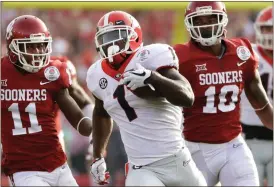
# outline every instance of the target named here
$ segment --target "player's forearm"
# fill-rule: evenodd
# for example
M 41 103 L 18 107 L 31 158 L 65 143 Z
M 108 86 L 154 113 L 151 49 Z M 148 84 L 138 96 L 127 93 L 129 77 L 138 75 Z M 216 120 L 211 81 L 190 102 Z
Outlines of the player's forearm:
M 268 104 L 266 107 L 261 110 L 257 110 L 256 113 L 264 125 L 266 127 L 272 130 L 273 130 L 273 106 L 272 108 L 271 104 Z
M 81 122 L 82 123 L 78 125 L 78 129 L 76 130 L 80 131 L 78 132 L 84 136 L 89 136 L 90 142 L 92 138 L 92 117 L 94 105 L 90 103 L 91 104 L 87 104 L 82 110 L 83 113 L 85 117 L 86 118 L 90 120 L 91 121 L 87 122 L 83 120 L 83 123 Z
M 82 121 L 78 121 L 82 123 L 78 124 L 78 130 L 76 126 L 76 128 L 79 132 L 81 135 L 89 137 L 90 135 L 91 137 L 92 129 L 92 122 L 91 118 L 87 117 L 84 117 Z
M 95 158 L 99 158 L 103 157 L 105 151 L 112 131 L 112 123 L 110 118 L 104 118 L 96 116 L 94 116 L 93 119 L 93 130 L 92 134 L 93 142 L 93 157 Z
M 67 89 L 63 89 L 59 91 L 56 97 L 56 101 L 58 104 L 61 110 L 65 116 L 72 126 L 80 132 L 80 134 L 85 135 L 83 136 L 88 136 L 91 134 L 92 128 L 92 122 L 90 118 L 84 116 L 83 112 L 81 110 L 77 104 L 69 94 L 68 95 Z
M 262 122 L 267 128 L 272 129 L 273 129 L 273 108 L 271 102 L 270 102 L 263 86 L 261 82 L 260 76 L 258 71 L 256 69 L 254 78 L 251 82 L 247 82 L 245 88 L 245 93 L 250 103 L 255 110 L 258 116 Z
M 156 72 L 152 72 L 151 78 L 147 79 L 146 83 L 153 85 L 154 88 L 159 92 L 160 92 L 161 96 L 165 97 L 169 102 L 175 105 L 185 107 L 191 107 L 193 104 L 194 100 L 194 96 L 193 92 L 189 83 L 186 79 L 180 80 L 173 80 L 165 77 L 160 74 L 161 73 Z
M 82 109 L 86 106 L 92 103 L 91 99 L 83 89 L 82 87 L 81 87 L 77 84 L 73 84 L 69 89 L 69 93 L 71 96 L 76 102 L 78 106 Z
M 92 119 L 90 117 L 84 116 L 84 115 L 80 109 L 79 106 L 77 111 L 76 107 L 73 111 L 73 113 L 64 112 L 64 110 L 62 110 L 65 116 L 73 127 L 82 135 L 87 137 L 91 135 L 92 131 Z

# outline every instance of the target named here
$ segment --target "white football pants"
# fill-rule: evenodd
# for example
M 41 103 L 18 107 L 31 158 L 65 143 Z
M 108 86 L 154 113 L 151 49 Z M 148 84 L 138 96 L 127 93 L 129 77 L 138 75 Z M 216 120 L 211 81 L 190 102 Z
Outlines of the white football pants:
M 273 141 L 269 140 L 248 139 L 247 139 L 246 142 L 249 147 L 250 148 L 254 158 L 258 171 L 260 183 L 260 186 L 263 186 L 263 181 L 266 177 L 267 181 L 267 185 L 269 186 L 273 186 Z
M 257 169 L 251 152 L 241 135 L 238 135 L 237 137 L 229 142 L 220 144 L 216 144 L 198 143 L 186 141 L 186 145 L 189 149 L 192 155 L 192 157 L 200 171 L 202 172 L 207 182 L 208 186 L 215 186 L 220 180 L 221 186 L 259 186 L 259 181 Z
M 147 165 L 140 167 L 136 167 L 129 163 L 129 168 L 128 173 L 126 179 L 126 186 L 206 186 L 206 182 L 202 174 L 198 169 L 192 159 L 189 150 L 185 147 L 177 153 L 173 155 Z
M 10 179 L 13 186 L 78 186 L 78 185 L 75 180 L 67 163 L 66 163 L 61 166 L 55 169 L 55 170 L 51 172 L 29 171 L 17 172 L 10 176 Z

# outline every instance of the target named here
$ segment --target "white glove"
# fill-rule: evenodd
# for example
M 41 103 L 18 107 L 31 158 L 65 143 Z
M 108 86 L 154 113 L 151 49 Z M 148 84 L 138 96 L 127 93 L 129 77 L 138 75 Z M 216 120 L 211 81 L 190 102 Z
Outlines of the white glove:
M 141 64 L 137 63 L 136 66 L 137 68 L 133 70 L 128 71 L 123 74 L 122 84 L 126 85 L 126 86 L 132 90 L 135 90 L 137 88 L 146 86 L 149 85 L 144 83 L 146 79 L 150 77 L 152 72 L 151 71 L 144 68 Z
M 96 183 L 98 183 L 100 185 L 108 184 L 109 182 L 107 181 L 109 178 L 110 177 L 109 172 L 106 172 L 106 164 L 104 158 L 98 158 L 94 160 L 91 166 L 91 171 L 90 171 L 93 176 L 94 179 Z

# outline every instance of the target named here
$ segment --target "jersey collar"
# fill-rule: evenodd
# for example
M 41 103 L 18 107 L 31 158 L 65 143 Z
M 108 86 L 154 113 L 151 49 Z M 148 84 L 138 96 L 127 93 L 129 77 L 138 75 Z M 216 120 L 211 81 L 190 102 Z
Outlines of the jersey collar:
M 131 54 L 127 60 L 126 58 L 126 60 L 118 70 L 115 69 L 111 67 L 109 63 L 105 60 L 103 60 L 101 64 L 102 66 L 103 71 L 108 75 L 119 82 L 122 77 L 122 73 L 123 74 L 127 66 L 135 54 L 136 52 L 132 54 Z

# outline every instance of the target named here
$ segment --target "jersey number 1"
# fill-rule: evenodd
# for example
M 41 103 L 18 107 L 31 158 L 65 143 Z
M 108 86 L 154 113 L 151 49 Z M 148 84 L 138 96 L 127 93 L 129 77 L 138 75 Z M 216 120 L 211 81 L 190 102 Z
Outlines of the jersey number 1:
M 137 118 L 137 116 L 134 109 L 129 105 L 125 98 L 125 94 L 124 85 L 119 85 L 116 89 L 113 95 L 114 99 L 118 98 L 118 102 L 122 108 L 124 110 L 129 121 L 132 121 Z
M 20 114 L 19 109 L 18 103 L 13 103 L 8 109 L 12 114 L 12 118 L 13 118 L 15 129 L 12 129 L 12 134 L 15 135 L 20 135 L 27 134 L 26 128 L 23 128 L 23 126 Z M 42 130 L 41 126 L 39 126 L 37 117 L 36 112 L 36 107 L 35 103 L 31 103 L 25 108 L 25 112 L 29 113 L 29 116 L 31 127 L 28 127 L 28 132 L 29 134 L 36 133 L 42 131 Z

